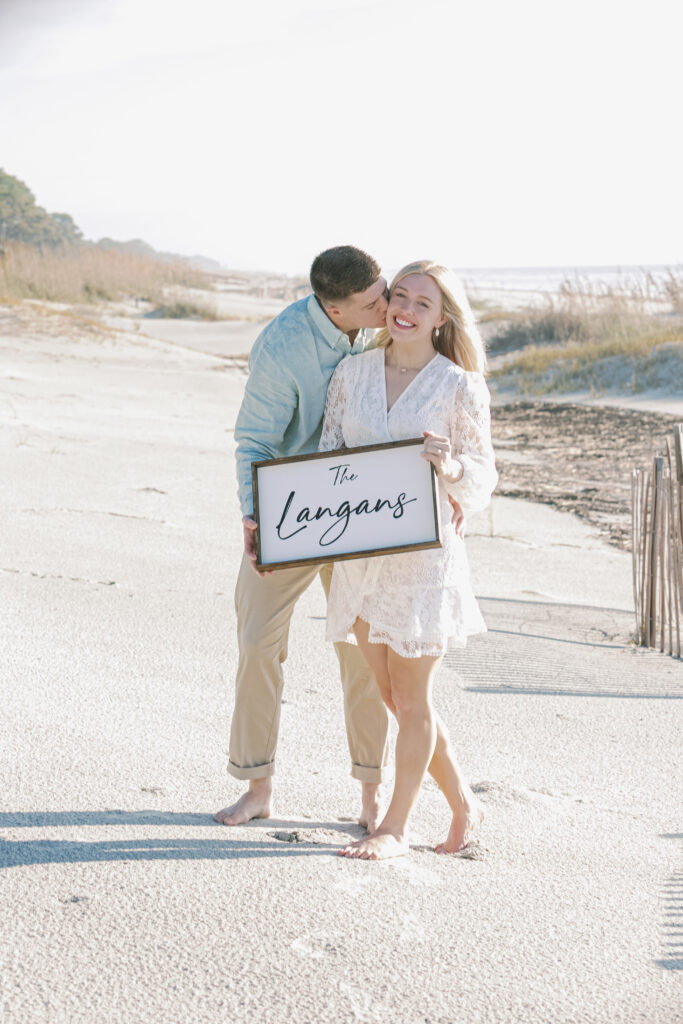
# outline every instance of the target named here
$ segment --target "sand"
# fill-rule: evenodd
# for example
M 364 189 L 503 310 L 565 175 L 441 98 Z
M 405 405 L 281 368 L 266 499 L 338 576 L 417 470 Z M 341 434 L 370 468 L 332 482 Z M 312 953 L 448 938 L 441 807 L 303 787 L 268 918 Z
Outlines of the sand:
M 631 472 L 633 468 L 651 469 L 654 455 L 666 453 L 666 437 L 672 438 L 675 425 L 683 420 L 683 409 L 679 416 L 638 408 L 592 403 L 517 400 L 502 404 L 494 403 L 492 419 L 494 442 L 500 476 L 497 494 L 545 503 L 561 511 L 570 511 L 591 524 L 603 537 L 624 550 L 631 550 Z
M 631 555 L 604 540 L 595 525 L 546 505 L 502 496 L 469 524 L 468 544 L 475 585 L 491 631 L 444 660 L 435 699 L 488 815 L 477 843 L 457 858 L 436 857 L 431 847 L 445 835 L 448 819 L 440 793 L 427 782 L 415 811 L 409 856 L 384 863 L 347 862 L 334 854 L 348 836 L 356 836 L 357 785 L 349 776 L 336 667 L 324 637 L 324 599 L 317 584 L 300 601 L 293 620 L 272 819 L 229 830 L 213 823 L 211 814 L 241 790 L 224 772 L 236 655 L 232 595 L 242 534 L 235 494 L 232 431 L 246 373 L 238 360 L 129 330 L 101 330 L 57 313 L 33 321 L 0 309 L 0 444 L 3 530 L 0 536 L 3 730 L 0 805 L 0 984 L 4 1019 L 16 1024 L 237 1022 L 503 1024 L 671 1024 L 682 1020 L 683 834 L 680 817 L 683 663 L 632 646 Z

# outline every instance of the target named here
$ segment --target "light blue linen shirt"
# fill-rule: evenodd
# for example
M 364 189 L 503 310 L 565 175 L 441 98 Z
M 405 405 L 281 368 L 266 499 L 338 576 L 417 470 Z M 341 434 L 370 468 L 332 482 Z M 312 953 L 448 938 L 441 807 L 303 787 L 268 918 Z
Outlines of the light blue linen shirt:
M 328 384 L 337 365 L 347 354 L 357 354 L 374 346 L 375 329 L 360 329 L 352 346 L 348 336 L 336 327 L 323 311 L 313 294 L 290 305 L 261 332 L 250 353 L 249 364 L 250 373 L 235 428 L 238 494 L 243 515 L 253 515 L 251 464 L 255 461 L 306 454 L 317 451 L 321 430 Z

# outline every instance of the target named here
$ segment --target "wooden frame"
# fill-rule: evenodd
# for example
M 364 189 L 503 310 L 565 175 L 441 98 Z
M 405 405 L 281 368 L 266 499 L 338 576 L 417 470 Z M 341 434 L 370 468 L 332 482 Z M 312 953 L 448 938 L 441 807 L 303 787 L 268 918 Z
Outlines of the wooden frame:
M 269 570 L 324 563 L 329 561 L 441 547 L 441 527 L 435 469 L 421 455 L 424 438 L 256 462 L 252 464 L 254 513 L 257 524 L 256 541 L 259 570 Z

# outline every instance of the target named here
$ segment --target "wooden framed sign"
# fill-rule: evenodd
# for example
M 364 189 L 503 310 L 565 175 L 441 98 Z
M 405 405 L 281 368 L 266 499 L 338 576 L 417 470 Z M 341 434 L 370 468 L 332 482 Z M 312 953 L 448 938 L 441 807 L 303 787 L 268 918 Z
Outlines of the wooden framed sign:
M 431 464 L 420 457 L 424 438 L 258 462 L 251 464 L 256 519 L 258 526 L 256 538 L 259 569 L 266 570 L 441 546 L 440 521 L 435 471 Z

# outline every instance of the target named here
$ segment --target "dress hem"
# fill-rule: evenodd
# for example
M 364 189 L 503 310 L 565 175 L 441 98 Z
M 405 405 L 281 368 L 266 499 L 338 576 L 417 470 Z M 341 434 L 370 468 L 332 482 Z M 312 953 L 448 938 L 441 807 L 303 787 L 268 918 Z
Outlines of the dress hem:
M 446 640 L 436 639 L 430 642 L 424 638 L 409 638 L 401 640 L 390 636 L 382 639 L 371 638 L 369 631 L 368 641 L 374 645 L 384 644 L 392 649 L 396 654 L 407 659 L 412 659 L 426 656 L 433 657 L 443 657 L 450 648 L 466 649 L 468 637 L 484 634 L 488 631 L 486 625 L 482 623 L 482 628 L 475 629 L 462 635 L 449 636 Z M 336 636 L 329 629 L 326 633 L 326 639 L 334 643 L 339 642 L 344 642 L 359 646 L 351 625 L 342 636 L 342 630 L 335 631 Z M 406 643 L 422 644 L 433 649 L 428 651 L 419 651 L 413 654 L 408 654 L 397 646 Z M 360 619 L 368 625 L 370 631 L 373 627 L 365 617 L 359 614 L 355 618 Z

